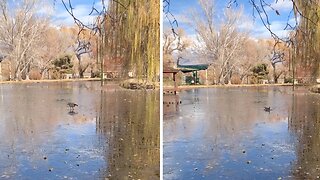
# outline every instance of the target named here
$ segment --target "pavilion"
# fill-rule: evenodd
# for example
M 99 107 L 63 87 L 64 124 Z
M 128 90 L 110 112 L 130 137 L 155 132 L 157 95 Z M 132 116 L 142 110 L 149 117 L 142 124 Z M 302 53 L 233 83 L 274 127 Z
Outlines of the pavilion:
M 192 72 L 195 80 L 195 84 L 199 83 L 198 82 L 198 71 L 202 70 L 206 70 L 206 83 L 207 81 L 207 70 L 210 64 L 194 64 L 182 65 L 180 64 L 180 60 L 185 60 L 181 57 L 179 57 L 177 61 L 177 68 L 168 67 L 164 67 L 163 73 L 166 74 L 171 74 L 173 75 L 174 87 L 174 94 L 176 94 L 177 88 L 176 78 L 176 74 L 181 71 L 183 73 L 188 73 Z

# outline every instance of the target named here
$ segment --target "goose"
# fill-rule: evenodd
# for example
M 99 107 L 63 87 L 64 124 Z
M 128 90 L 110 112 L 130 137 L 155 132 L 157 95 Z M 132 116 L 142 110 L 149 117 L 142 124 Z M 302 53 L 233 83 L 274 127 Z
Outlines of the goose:
M 264 111 L 269 112 L 272 110 L 271 107 L 264 107 Z
M 69 106 L 70 110 L 70 112 L 73 112 L 74 111 L 74 107 L 77 106 L 78 106 L 78 104 L 70 102 L 66 104 Z

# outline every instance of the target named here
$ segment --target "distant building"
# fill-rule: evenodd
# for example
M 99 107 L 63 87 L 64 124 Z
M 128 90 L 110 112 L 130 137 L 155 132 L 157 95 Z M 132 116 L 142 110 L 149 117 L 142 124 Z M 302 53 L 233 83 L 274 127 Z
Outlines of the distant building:
M 182 60 L 185 61 L 189 61 L 183 58 L 179 57 L 177 61 L 177 68 L 182 72 L 185 74 L 190 74 L 186 76 L 185 77 L 185 83 L 190 84 L 200 84 L 199 72 L 201 71 L 205 71 L 205 81 L 204 79 L 205 84 L 208 84 L 207 69 L 209 68 L 209 64 L 207 63 L 196 64 L 192 63 L 188 64 L 180 64 L 181 59 Z

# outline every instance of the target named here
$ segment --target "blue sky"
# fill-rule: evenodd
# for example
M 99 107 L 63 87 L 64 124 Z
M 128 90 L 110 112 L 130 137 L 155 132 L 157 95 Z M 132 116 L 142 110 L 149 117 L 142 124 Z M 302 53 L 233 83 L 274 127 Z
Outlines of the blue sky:
M 179 24 L 179 27 L 185 29 L 189 35 L 195 35 L 194 31 L 192 26 L 188 23 L 191 10 L 199 10 L 198 0 L 171 0 L 170 10 L 177 20 Z M 237 7 L 234 4 L 233 8 L 239 8 L 242 6 L 246 17 L 246 21 L 240 23 L 239 26 L 251 29 L 250 34 L 252 37 L 259 38 L 269 38 L 270 34 L 262 24 L 258 16 L 257 12 L 255 12 L 256 18 L 253 17 L 253 8 L 249 1 L 250 0 L 237 0 L 239 6 Z M 286 35 L 287 31 L 283 30 L 286 25 L 289 13 L 291 9 L 292 5 L 290 0 L 278 0 L 277 4 L 274 0 L 267 0 L 272 6 L 280 12 L 280 16 L 277 15 L 275 11 L 269 9 L 268 12 L 271 24 L 272 29 L 277 35 L 282 36 Z M 89 16 L 93 4 L 94 2 L 97 9 L 102 9 L 101 0 L 71 0 L 74 8 L 74 12 L 77 17 L 83 22 L 87 24 L 92 23 L 94 16 Z M 73 25 L 73 20 L 62 5 L 61 0 L 56 0 L 55 4 L 53 8 L 52 17 L 53 15 L 52 22 L 53 24 L 58 26 L 65 25 Z M 223 13 L 223 9 L 228 5 L 226 3 L 230 0 L 215 0 L 216 3 L 217 13 Z M 168 21 L 164 18 L 164 26 L 168 28 Z M 294 20 L 289 21 L 294 25 Z M 67 3 L 68 3 L 68 0 L 63 0 Z
M 94 15 L 91 16 L 89 15 L 92 9 L 93 3 L 95 7 L 95 8 L 99 10 L 101 10 L 102 6 L 100 0 L 71 0 L 72 5 L 74 9 L 73 10 L 74 13 L 76 17 L 80 19 L 83 23 L 88 24 L 92 23 L 95 17 Z M 56 0 L 53 7 L 52 18 L 52 23 L 57 26 L 69 25 L 73 25 L 74 20 L 73 19 L 68 13 L 62 3 L 61 0 Z M 64 1 L 68 6 L 68 0 L 64 0 Z M 51 7 L 54 4 L 50 4 Z
M 286 35 L 288 32 L 284 30 L 288 19 L 288 16 L 291 10 L 292 5 L 290 0 L 279 0 L 276 4 L 275 0 L 266 0 L 271 4 L 273 8 L 279 11 L 280 15 L 277 15 L 275 11 L 267 8 L 267 13 L 268 13 L 271 25 L 271 29 L 278 35 L 282 37 Z M 253 17 L 253 11 L 254 11 L 253 7 L 249 2 L 249 0 L 237 0 L 238 6 L 233 5 L 233 8 L 238 8 L 243 7 L 245 16 L 247 17 L 245 21 L 240 23 L 239 26 L 245 27 L 251 29 L 250 34 L 252 37 L 259 38 L 267 38 L 271 37 L 270 34 L 263 25 L 256 11 L 255 10 L 255 14 L 256 18 Z M 179 23 L 179 27 L 185 29 L 190 36 L 195 34 L 192 27 L 188 21 L 190 21 L 188 17 L 192 10 L 199 10 L 199 5 L 197 0 L 171 0 L 170 9 L 171 12 L 175 17 Z M 215 0 L 216 4 L 216 12 L 220 14 L 227 5 L 228 0 Z M 169 23 L 165 18 L 164 26 L 168 27 Z M 290 20 L 291 24 L 294 25 L 295 21 L 293 20 L 291 15 Z

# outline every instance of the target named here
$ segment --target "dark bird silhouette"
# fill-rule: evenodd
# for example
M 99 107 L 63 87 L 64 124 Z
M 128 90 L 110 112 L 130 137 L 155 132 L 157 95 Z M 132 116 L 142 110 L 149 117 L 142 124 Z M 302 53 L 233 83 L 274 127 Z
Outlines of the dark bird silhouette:
M 277 10 L 275 11 L 278 16 L 280 15 L 279 11 Z
M 272 110 L 271 107 L 264 107 L 264 111 L 269 112 Z
M 75 103 L 70 102 L 66 105 L 68 105 L 70 109 L 69 108 L 70 112 L 72 112 L 74 111 L 74 107 L 77 106 L 79 106 Z

